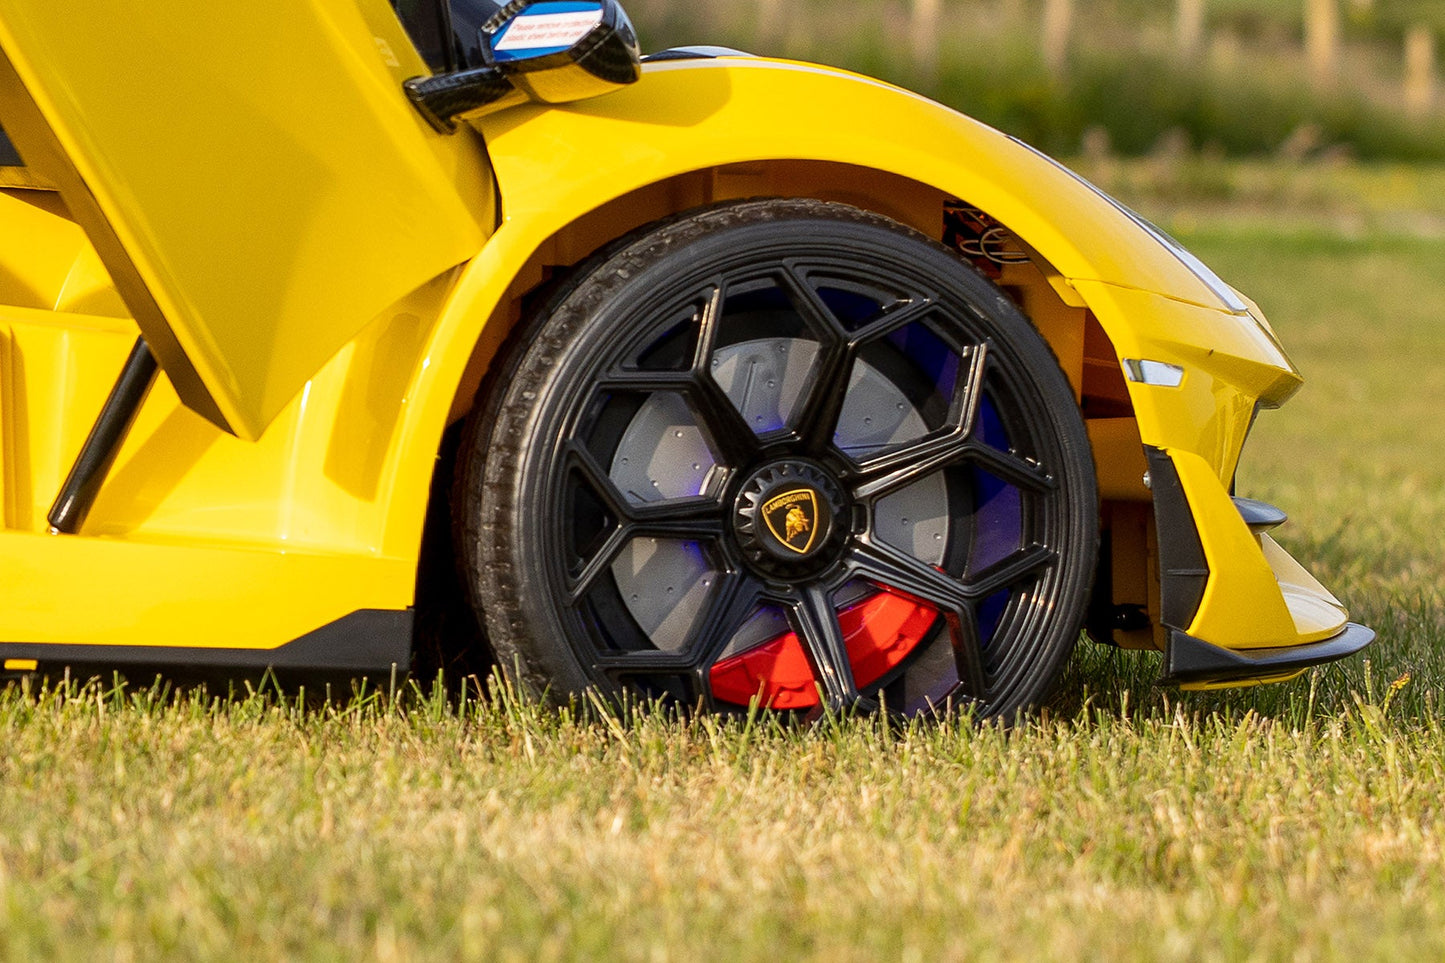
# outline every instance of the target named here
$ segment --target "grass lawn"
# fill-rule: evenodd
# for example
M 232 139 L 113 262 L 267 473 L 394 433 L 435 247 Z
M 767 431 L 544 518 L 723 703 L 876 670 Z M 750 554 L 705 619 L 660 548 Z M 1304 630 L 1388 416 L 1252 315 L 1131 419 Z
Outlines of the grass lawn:
M 1212 695 L 1180 695 L 1151 686 L 1158 659 L 1084 647 L 1046 717 L 1008 735 L 955 723 L 891 731 L 865 720 L 802 729 L 637 717 L 589 722 L 501 699 L 457 705 L 420 694 L 306 709 L 270 696 L 223 701 L 97 686 L 65 693 L 0 692 L 0 959 L 635 959 L 640 960 L 1425 959 L 1445 957 L 1445 730 L 1438 694 L 1445 673 L 1440 534 L 1445 528 L 1445 327 L 1445 231 L 1438 171 L 1343 169 L 1297 173 L 1233 166 L 1181 173 L 1136 167 L 1094 173 L 1162 223 L 1263 306 L 1308 380 L 1291 404 L 1263 416 L 1246 452 L 1240 487 L 1291 512 L 1280 539 L 1382 633 L 1368 659 L 1316 670 L 1295 683 Z

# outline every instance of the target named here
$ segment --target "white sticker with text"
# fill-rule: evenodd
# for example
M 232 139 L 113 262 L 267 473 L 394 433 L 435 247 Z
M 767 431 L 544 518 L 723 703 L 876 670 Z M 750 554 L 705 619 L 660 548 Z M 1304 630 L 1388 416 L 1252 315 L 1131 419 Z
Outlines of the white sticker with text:
M 558 47 L 568 47 L 585 37 L 602 19 L 602 12 L 600 8 L 596 10 L 519 17 L 512 22 L 494 48 L 498 51 Z

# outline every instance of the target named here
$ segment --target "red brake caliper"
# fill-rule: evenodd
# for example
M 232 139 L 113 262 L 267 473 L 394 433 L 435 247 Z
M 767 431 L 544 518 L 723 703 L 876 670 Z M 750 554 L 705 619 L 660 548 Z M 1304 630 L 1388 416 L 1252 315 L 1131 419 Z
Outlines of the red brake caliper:
M 857 687 L 870 685 L 903 661 L 925 636 L 936 620 L 937 610 L 929 604 L 886 589 L 840 611 L 838 616 Z M 710 674 L 713 695 L 720 700 L 744 706 L 756 696 L 760 705 L 780 709 L 810 708 L 818 703 L 817 683 L 797 634 L 790 632 L 713 665 Z

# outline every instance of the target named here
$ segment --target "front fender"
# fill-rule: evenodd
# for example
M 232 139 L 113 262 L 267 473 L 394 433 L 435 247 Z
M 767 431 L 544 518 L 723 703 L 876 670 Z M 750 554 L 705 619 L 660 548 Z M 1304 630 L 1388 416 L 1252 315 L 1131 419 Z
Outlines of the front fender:
M 548 244 L 577 222 L 636 192 L 699 172 L 782 161 L 811 161 L 885 173 L 971 203 L 1004 224 L 1057 273 L 1066 296 L 1092 311 L 1121 356 L 1180 363 L 1189 372 L 1179 389 L 1129 385 L 1145 444 L 1199 453 L 1222 480 L 1230 476 L 1256 400 L 1282 401 L 1300 381 L 1285 355 L 1252 317 L 1226 311 L 1217 294 L 1174 254 L 1111 201 L 1074 175 L 1006 135 L 930 100 L 875 80 L 821 67 L 753 58 L 723 58 L 646 64 L 641 82 L 615 94 L 563 107 L 523 106 L 472 121 L 485 138 L 501 195 L 503 223 L 466 268 L 436 326 L 409 396 L 407 446 L 426 467 L 458 393 L 469 395 L 462 378 L 487 360 L 517 319 L 516 297 L 542 279 L 538 263 L 571 264 L 570 255 L 540 257 Z M 679 190 L 654 217 L 722 198 Z M 425 504 L 425 478 L 407 479 L 399 504 Z M 636 226 L 604 224 L 599 244 Z
M 815 66 L 746 57 L 649 64 L 641 82 L 621 92 L 563 108 L 521 108 L 477 120 L 498 176 L 506 221 L 525 224 L 529 236 L 541 240 L 585 212 L 649 184 L 702 168 L 784 159 L 822 161 L 874 168 L 928 184 L 985 210 L 1028 243 L 1067 278 L 1122 284 L 1217 308 L 1219 299 L 1196 277 L 1118 209 L 1066 171 L 1000 132 L 925 98 L 872 79 Z

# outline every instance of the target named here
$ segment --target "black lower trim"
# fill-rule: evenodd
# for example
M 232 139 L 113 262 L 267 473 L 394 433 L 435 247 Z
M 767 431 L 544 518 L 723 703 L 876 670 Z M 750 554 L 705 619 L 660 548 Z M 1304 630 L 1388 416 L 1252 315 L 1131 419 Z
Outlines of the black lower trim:
M 1253 534 L 1261 534 L 1281 525 L 1287 521 L 1287 515 L 1283 510 L 1262 501 L 1238 496 L 1233 496 L 1233 502 Z
M 1164 669 L 1160 682 L 1165 684 L 1210 683 L 1241 681 L 1286 674 L 1349 656 L 1368 646 L 1375 638 L 1374 630 L 1355 623 L 1348 623 L 1341 632 L 1325 640 L 1288 647 L 1230 650 L 1213 645 L 1179 631 L 1171 631 L 1165 655 Z
M 1178 630 L 1188 629 L 1202 600 L 1209 576 L 1209 570 L 1192 513 L 1181 481 L 1170 457 L 1160 449 L 1146 446 L 1155 515 L 1160 573 L 1161 621 L 1168 627 Z
M 509 97 L 520 102 L 524 97 L 507 77 L 494 67 L 479 67 L 474 69 L 425 77 L 417 77 L 406 80 L 403 85 L 405 92 L 415 107 L 436 130 L 442 133 L 452 133 L 457 128 L 454 119 L 459 114 L 497 103 Z
M 413 610 L 358 610 L 274 649 L 261 649 L 13 643 L 0 643 L 0 660 L 35 660 L 42 672 L 65 667 L 106 670 L 139 667 L 248 671 L 278 670 L 287 672 L 380 675 L 409 671 L 412 651 Z

